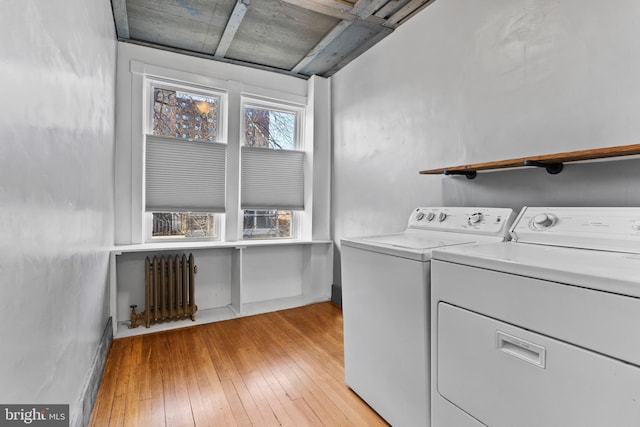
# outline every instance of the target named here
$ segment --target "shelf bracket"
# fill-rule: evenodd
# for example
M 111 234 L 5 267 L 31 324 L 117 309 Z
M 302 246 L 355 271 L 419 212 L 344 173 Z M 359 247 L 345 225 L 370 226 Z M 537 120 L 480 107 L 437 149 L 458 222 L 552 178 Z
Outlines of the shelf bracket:
M 443 174 L 447 176 L 450 175 L 463 175 L 469 180 L 473 179 L 477 176 L 477 172 L 475 170 L 463 171 L 452 171 L 444 170 Z
M 542 162 L 530 160 L 525 160 L 524 163 L 525 166 L 529 166 L 542 167 L 546 169 L 547 173 L 554 175 L 560 173 L 563 169 L 563 163 L 561 162 L 556 163 L 546 162 Z

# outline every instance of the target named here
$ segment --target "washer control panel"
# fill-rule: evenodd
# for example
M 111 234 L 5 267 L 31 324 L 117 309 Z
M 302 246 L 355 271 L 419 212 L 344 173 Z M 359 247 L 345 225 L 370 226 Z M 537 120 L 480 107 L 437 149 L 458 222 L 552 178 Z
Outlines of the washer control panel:
M 495 235 L 498 236 L 508 234 L 509 227 L 515 218 L 516 214 L 512 209 L 504 208 L 451 207 L 422 207 L 414 209 L 409 220 L 408 228 L 412 229 L 435 230 L 466 233 Z
M 511 228 L 510 233 L 514 241 L 590 249 L 596 249 L 625 252 L 640 253 L 640 207 L 620 208 L 586 207 L 524 207 Z
M 469 216 L 468 221 L 467 221 L 469 225 L 475 225 L 481 223 L 481 222 L 483 218 L 483 213 L 481 212 L 475 212 Z

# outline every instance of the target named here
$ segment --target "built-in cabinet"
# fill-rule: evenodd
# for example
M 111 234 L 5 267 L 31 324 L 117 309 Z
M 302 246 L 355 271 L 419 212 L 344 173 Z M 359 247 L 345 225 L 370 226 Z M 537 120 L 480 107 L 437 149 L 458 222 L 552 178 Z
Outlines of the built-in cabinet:
M 217 321 L 305 305 L 310 303 L 329 300 L 331 295 L 333 252 L 332 241 L 262 241 L 258 242 L 190 242 L 167 244 L 130 245 L 117 247 L 111 253 L 111 314 L 114 321 L 114 337 L 120 337 Z M 139 311 L 144 310 L 145 266 L 145 257 L 190 253 L 194 255 L 197 267 L 195 299 L 198 309 L 195 322 L 188 320 L 173 321 L 152 325 L 149 329 L 142 327 L 129 330 L 130 305 L 137 305 Z

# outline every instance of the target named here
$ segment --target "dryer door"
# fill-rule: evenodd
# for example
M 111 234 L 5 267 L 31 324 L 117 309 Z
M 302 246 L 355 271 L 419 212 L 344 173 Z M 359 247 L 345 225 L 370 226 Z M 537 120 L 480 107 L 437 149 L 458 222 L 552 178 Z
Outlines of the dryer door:
M 441 302 L 438 306 L 437 347 L 437 388 L 440 395 L 488 426 L 493 427 L 574 427 L 596 426 L 637 427 L 640 423 L 640 368 L 608 357 Z

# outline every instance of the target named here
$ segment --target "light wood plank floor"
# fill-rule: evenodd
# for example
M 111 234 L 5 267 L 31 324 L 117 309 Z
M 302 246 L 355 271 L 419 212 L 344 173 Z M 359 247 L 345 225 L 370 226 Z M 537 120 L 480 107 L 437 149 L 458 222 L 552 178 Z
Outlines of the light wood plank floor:
M 295 426 L 388 426 L 383 420 L 344 384 L 342 314 L 339 308 L 328 302 L 293 309 L 202 325 L 114 340 L 108 356 L 96 403 L 92 412 L 91 426 L 179 427 L 184 426 Z

